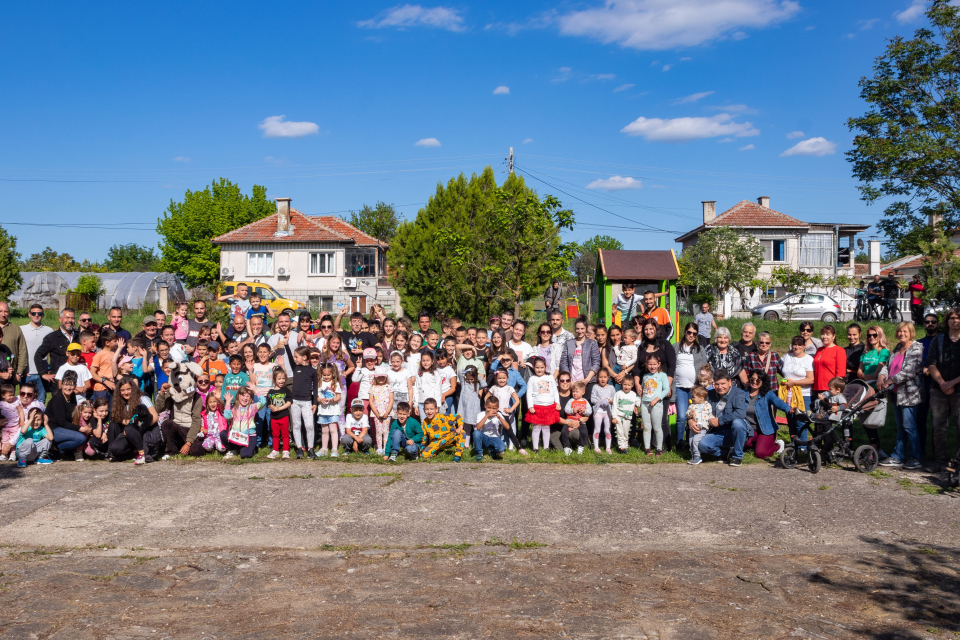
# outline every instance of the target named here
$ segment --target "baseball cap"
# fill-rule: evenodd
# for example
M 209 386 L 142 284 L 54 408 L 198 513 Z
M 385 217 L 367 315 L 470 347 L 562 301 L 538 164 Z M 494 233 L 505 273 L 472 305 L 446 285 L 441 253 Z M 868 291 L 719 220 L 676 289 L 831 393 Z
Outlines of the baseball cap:
M 148 317 L 142 322 L 143 326 L 147 326 L 152 325 L 156 326 L 158 324 L 156 319 L 153 317 Z
M 360 407 L 358 408 L 363 408 L 364 406 L 363 400 L 358 398 L 355 398 L 351 403 L 351 408 Z
M 221 345 L 216 341 L 209 341 L 207 347 L 208 345 L 208 349 L 212 350 L 217 351 L 221 348 Z
M 120 360 L 119 364 L 125 364 L 133 361 L 133 357 L 129 355 L 124 355 Z
M 82 351 L 82 348 L 80 344 L 76 343 L 70 343 L 67 347 L 66 351 L 68 352 L 73 351 Z
M 363 350 L 362 355 L 363 359 L 371 359 L 375 360 L 377 357 L 377 353 L 375 349 L 371 348 L 367 348 Z

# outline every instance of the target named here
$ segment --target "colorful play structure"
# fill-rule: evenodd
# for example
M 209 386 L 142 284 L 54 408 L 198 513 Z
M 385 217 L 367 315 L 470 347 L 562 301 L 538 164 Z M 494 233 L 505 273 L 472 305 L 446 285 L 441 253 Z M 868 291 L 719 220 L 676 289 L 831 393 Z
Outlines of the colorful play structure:
M 600 249 L 596 269 L 595 284 L 597 291 L 597 310 L 604 324 L 609 325 L 612 321 L 611 306 L 621 291 L 622 283 L 635 283 L 636 293 L 641 294 L 647 289 L 669 294 L 658 298 L 658 305 L 668 310 L 674 327 L 679 327 L 679 314 L 677 306 L 676 282 L 679 277 L 679 267 L 673 250 L 606 250 Z M 674 342 L 679 338 L 680 330 L 674 330 Z

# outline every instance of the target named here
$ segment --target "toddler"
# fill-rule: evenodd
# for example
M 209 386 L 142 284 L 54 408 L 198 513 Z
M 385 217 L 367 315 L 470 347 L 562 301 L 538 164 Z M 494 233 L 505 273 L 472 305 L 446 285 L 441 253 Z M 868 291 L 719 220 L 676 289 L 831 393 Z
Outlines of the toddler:
M 17 458 L 15 451 L 21 432 L 21 428 L 25 423 L 24 411 L 20 399 L 16 397 L 16 391 L 13 384 L 2 384 L 0 388 L 0 413 L 4 421 L 0 438 L 2 442 L 2 451 L 0 451 L 0 461 L 7 460 L 13 461 Z
M 573 385 L 571 392 L 572 398 L 567 401 L 563 408 L 564 415 L 569 419 L 575 420 L 578 424 L 576 428 L 566 425 L 560 430 L 561 440 L 565 455 L 569 456 L 572 452 L 569 441 L 569 432 L 575 428 L 579 429 L 579 443 L 577 453 L 582 454 L 589 437 L 587 424 L 593 412 L 589 403 L 584 397 L 587 383 L 579 381 Z
M 207 395 L 203 406 L 201 428 L 200 436 L 203 438 L 202 443 L 203 448 L 207 451 L 211 451 L 216 450 L 223 453 L 226 449 L 220 438 L 220 432 L 227 429 L 227 423 L 221 411 L 221 405 L 219 395 L 212 393 Z
M 828 384 L 829 391 L 820 394 L 820 397 L 830 408 L 820 412 L 830 411 L 828 419 L 834 422 L 839 421 L 841 412 L 847 409 L 847 401 L 844 392 L 846 384 L 844 380 L 839 377 L 834 377 Z
M 292 404 L 292 394 L 286 388 L 287 375 L 284 369 L 278 368 L 273 371 L 272 381 L 273 387 L 266 393 L 270 416 L 270 424 L 272 439 L 272 451 L 267 457 L 272 460 L 280 456 L 280 447 L 282 438 L 283 454 L 283 459 L 290 459 L 289 448 L 290 437 L 289 420 L 289 410 Z
M 713 389 L 713 374 L 711 365 L 707 364 L 702 367 L 698 373 L 697 378 L 697 385 L 702 386 L 705 390 L 709 391 Z
M 528 380 L 526 394 L 528 409 L 526 420 L 533 428 L 532 440 L 534 451 L 538 450 L 539 442 L 542 438 L 544 451 L 549 448 L 550 434 L 550 426 L 560 421 L 559 411 L 560 401 L 557 387 L 554 377 L 546 373 L 546 363 L 541 357 L 535 357 L 533 366 L 534 375 Z M 507 373 L 501 370 L 497 372 L 497 381 L 499 387 L 501 376 L 506 383 L 508 377 Z
M 709 429 L 709 421 L 713 416 L 712 408 L 708 401 L 708 391 L 703 385 L 692 388 L 691 395 L 691 404 L 686 414 L 686 418 L 696 421 L 695 427 L 688 426 L 692 434 L 690 441 L 691 458 L 687 464 L 697 465 L 702 462 L 699 446 L 700 441 Z
M 372 444 L 372 438 L 368 435 L 369 429 L 368 416 L 364 412 L 364 402 L 357 397 L 351 403 L 351 412 L 346 421 L 346 432 L 341 438 L 341 442 L 345 447 L 347 451 L 368 453 Z
M 594 452 L 600 453 L 600 439 L 602 431 L 606 436 L 606 453 L 612 453 L 611 416 L 613 403 L 616 390 L 609 382 L 609 374 L 605 369 L 601 369 L 597 376 L 597 383 L 593 388 L 590 399 L 594 412 Z
M 47 424 L 46 417 L 43 411 L 35 408 L 30 410 L 27 419 L 23 421 L 17 443 L 17 467 L 22 468 L 26 467 L 28 462 L 35 461 L 39 464 L 53 464 L 48 455 L 54 438 L 52 431 Z
M 661 371 L 660 360 L 656 355 L 649 354 L 646 361 L 647 373 L 643 376 L 642 385 L 642 392 L 640 408 L 643 425 L 643 436 L 645 452 L 648 456 L 652 455 L 651 446 L 651 430 L 655 433 L 657 440 L 656 458 L 663 455 L 663 433 L 661 424 L 663 415 L 663 401 L 670 396 L 670 384 L 667 375 Z
M 620 371 L 626 374 L 626 376 L 631 376 L 638 358 L 638 346 L 635 344 L 637 339 L 637 332 L 632 328 L 628 328 L 623 333 L 623 343 L 617 352 L 617 363 L 620 367 Z
M 615 426 L 619 452 L 624 453 L 628 451 L 630 430 L 634 417 L 638 411 L 637 406 L 641 400 L 633 390 L 634 382 L 633 377 L 624 377 L 621 390 L 615 393 L 613 403 L 614 413 L 612 417 L 612 422 Z
M 181 343 L 187 340 L 189 331 L 189 322 L 187 318 L 188 310 L 188 304 L 186 301 L 177 303 L 175 314 L 171 320 L 171 324 L 174 328 L 176 341 Z
M 338 442 L 341 435 L 339 431 L 340 423 L 340 401 L 342 392 L 339 373 L 336 366 L 330 363 L 325 363 L 321 369 L 321 379 L 317 395 L 318 401 L 317 422 L 321 430 L 321 447 L 319 455 L 324 456 L 329 452 L 331 457 L 338 457 Z

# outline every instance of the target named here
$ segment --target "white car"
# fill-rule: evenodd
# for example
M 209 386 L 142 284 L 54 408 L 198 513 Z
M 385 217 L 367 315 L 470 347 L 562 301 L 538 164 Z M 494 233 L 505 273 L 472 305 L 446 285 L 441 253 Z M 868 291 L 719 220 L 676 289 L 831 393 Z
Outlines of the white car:
M 802 292 L 788 295 L 774 302 L 759 305 L 751 310 L 752 315 L 771 321 L 784 320 L 790 321 L 799 320 L 807 320 L 829 322 L 833 322 L 844 319 L 844 314 L 839 303 L 830 296 L 822 293 Z

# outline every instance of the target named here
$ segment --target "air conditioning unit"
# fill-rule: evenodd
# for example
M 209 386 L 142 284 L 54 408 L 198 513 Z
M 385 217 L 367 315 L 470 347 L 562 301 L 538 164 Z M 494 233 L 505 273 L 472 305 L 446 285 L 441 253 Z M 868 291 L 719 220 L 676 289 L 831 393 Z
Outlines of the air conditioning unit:
M 357 288 L 357 278 L 343 278 L 343 288 Z
M 232 266 L 221 267 L 220 274 L 222 278 L 232 278 L 234 274 L 234 270 Z
M 277 276 L 280 277 L 289 277 L 290 275 L 290 271 L 289 267 L 284 267 L 282 266 L 277 268 Z

